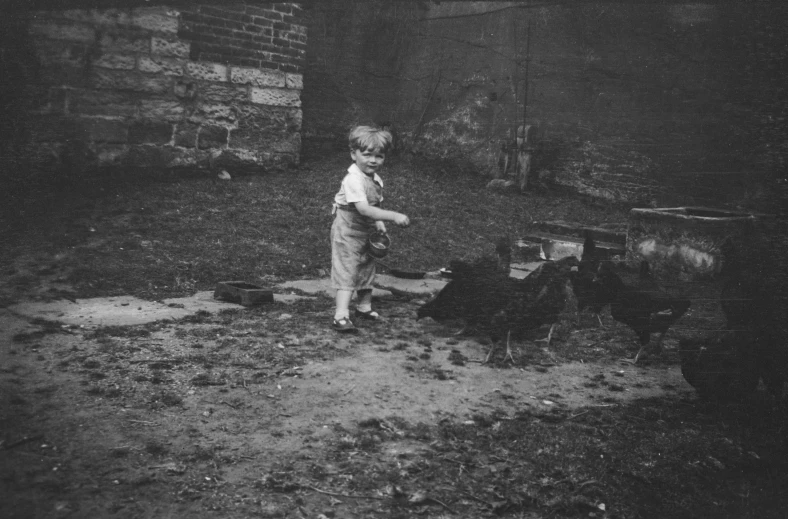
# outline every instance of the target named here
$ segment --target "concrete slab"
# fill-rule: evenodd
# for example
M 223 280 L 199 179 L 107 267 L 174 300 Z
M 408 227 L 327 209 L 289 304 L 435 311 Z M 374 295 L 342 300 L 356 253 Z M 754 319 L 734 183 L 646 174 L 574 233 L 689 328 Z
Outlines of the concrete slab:
M 448 282 L 448 280 L 436 279 L 405 279 L 383 274 L 378 274 L 375 279 L 375 286 L 381 289 L 387 290 L 396 295 L 415 296 L 430 296 L 440 291 Z
M 27 302 L 9 307 L 10 312 L 29 318 L 37 318 L 90 328 L 109 326 L 137 325 L 162 320 L 177 320 L 202 310 L 214 313 L 226 308 L 242 308 L 241 306 L 214 300 L 212 291 L 195 293 L 192 297 L 168 299 L 161 302 L 146 301 L 132 296 L 124 296 L 103 298 L 77 299 L 76 303 L 64 300 L 48 302 Z
M 373 292 L 373 297 L 377 298 L 390 296 L 394 294 L 400 295 L 429 296 L 441 290 L 446 284 L 448 280 L 438 279 L 404 279 L 385 274 L 378 274 L 375 278 Z M 335 293 L 329 278 L 298 280 L 286 282 L 276 286 L 282 290 L 295 289 L 308 294 L 327 296 L 333 298 Z
M 14 314 L 29 319 L 42 319 L 87 328 L 110 326 L 130 326 L 165 320 L 178 320 L 201 311 L 217 313 L 225 309 L 244 309 L 244 306 L 215 299 L 213 291 L 202 291 L 188 297 L 166 299 L 160 302 L 147 301 L 131 296 L 83 299 L 78 299 L 74 302 L 63 300 L 47 302 L 26 302 L 11 306 L 7 309 Z M 440 291 L 450 281 L 437 275 L 418 280 L 397 278 L 386 274 L 376 275 L 373 297 L 379 298 L 395 295 L 429 297 Z M 274 287 L 274 302 L 289 303 L 318 296 L 335 297 L 329 278 L 287 281 Z M 512 277 L 522 279 L 539 266 L 541 262 L 512 264 Z M 297 290 L 304 294 L 298 294 L 287 290 Z
M 46 302 L 26 302 L 11 306 L 8 310 L 17 315 L 30 319 L 42 319 L 87 328 L 110 326 L 130 326 L 165 320 L 178 320 L 201 311 L 217 313 L 225 309 L 244 309 L 244 306 L 214 299 L 212 291 L 202 291 L 188 297 L 166 299 L 160 302 L 147 301 L 131 296 L 124 296 L 103 298 L 77 299 L 75 303 L 65 300 Z M 290 303 L 306 297 L 292 294 L 274 294 L 274 302 Z

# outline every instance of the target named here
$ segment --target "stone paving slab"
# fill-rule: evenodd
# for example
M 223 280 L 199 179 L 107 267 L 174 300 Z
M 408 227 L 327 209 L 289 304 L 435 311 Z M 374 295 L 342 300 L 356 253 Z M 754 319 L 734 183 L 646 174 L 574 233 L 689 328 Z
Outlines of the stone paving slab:
M 97 298 L 43 302 L 24 302 L 7 308 L 13 314 L 30 319 L 42 319 L 85 328 L 94 328 L 108 326 L 130 326 L 165 320 L 178 320 L 201 311 L 216 313 L 225 309 L 246 308 L 240 305 L 214 299 L 212 291 L 202 291 L 188 297 L 166 299 L 160 302 L 143 300 L 132 296 L 124 296 Z M 441 290 L 449 281 L 436 273 L 419 280 L 397 278 L 391 275 L 381 274 L 376 275 L 373 297 L 378 298 L 399 295 L 427 298 Z M 319 296 L 334 297 L 329 278 L 287 281 L 274 287 L 274 302 L 291 303 L 300 299 Z M 512 265 L 512 277 L 521 279 L 536 268 L 541 262 Z
M 227 308 L 238 308 L 242 306 L 215 300 L 212 291 L 197 292 L 191 297 L 167 299 L 161 302 L 146 301 L 132 296 L 124 296 L 100 298 L 78 299 L 74 302 L 63 300 L 47 302 L 26 302 L 8 307 L 11 312 L 29 318 L 38 318 L 88 328 L 111 326 L 138 325 L 163 320 L 177 320 L 196 313 L 201 310 L 215 313 Z

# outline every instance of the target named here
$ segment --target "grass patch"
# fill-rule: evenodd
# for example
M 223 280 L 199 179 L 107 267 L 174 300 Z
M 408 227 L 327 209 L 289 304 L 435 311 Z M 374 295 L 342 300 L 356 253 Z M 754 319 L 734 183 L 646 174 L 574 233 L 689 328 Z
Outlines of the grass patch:
M 10 270 L 19 255 L 56 258 L 79 298 L 127 294 L 151 300 L 187 295 L 199 290 L 212 290 L 219 281 L 240 279 L 264 285 L 284 280 L 318 276 L 330 270 L 331 203 L 350 161 L 344 153 L 318 162 L 304 164 L 298 171 L 249 177 L 239 176 L 223 183 L 212 178 L 186 178 L 173 182 L 151 180 L 100 185 L 65 195 L 59 201 L 15 221 L 6 221 L 0 229 L 7 237 L 8 246 L 0 253 L 0 268 Z M 466 259 L 492 252 L 496 236 L 506 233 L 516 237 L 528 231 L 534 220 L 569 220 L 592 224 L 625 222 L 627 214 L 619 209 L 594 207 L 565 195 L 543 192 L 525 195 L 486 190 L 484 177 L 461 174 L 452 178 L 419 163 L 393 159 L 384 174 L 386 207 L 409 214 L 414 224 L 406 230 L 388 226 L 394 244 L 387 262 L 396 268 L 431 271 L 445 266 L 450 258 Z

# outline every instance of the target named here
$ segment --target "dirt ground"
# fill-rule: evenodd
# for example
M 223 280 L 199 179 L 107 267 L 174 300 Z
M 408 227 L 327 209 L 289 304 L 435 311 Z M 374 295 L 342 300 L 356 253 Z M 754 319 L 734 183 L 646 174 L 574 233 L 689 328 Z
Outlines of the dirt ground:
M 666 405 L 690 405 L 698 399 L 681 375 L 676 351 L 678 331 L 668 333 L 665 355 L 637 368 L 621 359 L 632 354 L 633 335 L 608 317 L 602 328 L 591 315 L 582 316 L 580 324 L 567 315 L 549 349 L 534 340 L 546 336 L 546 328 L 517 343 L 515 365 L 481 362 L 490 347 L 483 338 L 454 334 L 458 328 L 414 318 L 423 298 L 389 294 L 376 302 L 385 320 L 362 325 L 358 335 L 338 335 L 328 327 L 332 301 L 326 297 L 293 298 L 252 308 L 234 307 L 142 324 L 87 327 L 21 316 L 8 309 L 0 310 L 0 448 L 0 516 L 11 518 L 113 517 L 482 517 L 505 514 L 499 492 L 490 487 L 471 492 L 448 488 L 445 481 L 425 477 L 420 464 L 441 457 L 450 468 L 465 467 L 448 454 L 437 431 L 450 424 L 484 431 L 526 414 L 546 423 L 581 421 L 596 413 L 660 399 Z M 615 513 L 597 496 L 586 497 L 578 511 L 582 516 L 627 517 L 624 505 Z M 554 516 L 556 504 L 508 509 L 518 517 Z M 492 466 L 505 459 L 490 453 L 487 462 Z

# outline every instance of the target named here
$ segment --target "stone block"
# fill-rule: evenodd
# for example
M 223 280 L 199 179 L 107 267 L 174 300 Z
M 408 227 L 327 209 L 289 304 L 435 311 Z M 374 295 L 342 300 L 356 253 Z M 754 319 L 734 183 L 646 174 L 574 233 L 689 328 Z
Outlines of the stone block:
M 253 87 L 250 91 L 250 100 L 252 103 L 271 106 L 301 107 L 301 102 L 299 92 L 294 90 L 266 88 L 261 88 Z
M 280 153 L 291 153 L 296 154 L 300 153 L 301 147 L 301 142 L 300 133 L 285 134 L 259 133 L 255 135 L 248 132 L 233 130 L 230 135 L 230 147 L 237 149 L 245 149 L 254 150 L 259 152 Z
M 83 118 L 79 119 L 79 123 L 90 142 L 108 143 L 117 144 L 125 144 L 128 140 L 128 125 L 122 120 L 110 119 L 99 117 Z
M 146 145 L 131 146 L 121 160 L 122 165 L 134 168 L 156 169 L 165 168 L 171 159 L 171 151 L 162 146 Z
M 66 19 L 74 21 L 100 25 L 116 26 L 121 25 L 129 25 L 131 21 L 131 15 L 128 10 L 116 9 L 67 9 L 59 12 L 59 15 Z
M 176 148 L 167 147 L 162 154 L 164 158 L 166 167 L 171 168 L 189 168 L 208 169 L 210 162 L 210 152 L 196 149 Z
M 153 12 L 146 8 L 139 8 L 134 11 L 131 20 L 131 25 L 143 29 L 151 31 L 155 33 L 171 34 L 173 35 L 177 34 L 178 28 L 178 18 L 173 16 L 159 12 Z
M 99 44 L 102 50 L 127 53 L 133 53 L 137 52 L 149 54 L 151 50 L 151 39 L 148 34 L 139 32 L 129 31 L 111 31 L 101 33 Z
M 248 89 L 246 86 L 226 84 L 214 84 L 203 84 L 200 89 L 200 97 L 206 101 L 211 101 L 227 103 L 240 103 L 249 101 Z
M 287 134 L 297 133 L 301 130 L 302 114 L 300 109 L 272 107 L 257 105 L 243 105 L 235 108 L 238 118 L 237 129 L 232 132 L 232 142 L 234 147 L 255 147 L 261 142 L 272 137 L 278 137 Z
M 91 71 L 89 83 L 93 88 L 107 90 L 139 92 L 160 95 L 169 93 L 172 86 L 172 80 L 164 76 L 145 76 L 136 72 L 128 71 L 119 71 L 104 69 L 95 69 Z
M 278 154 L 299 154 L 301 149 L 301 137 L 300 133 L 294 133 L 265 143 L 265 145 L 268 150 Z
M 223 148 L 227 146 L 228 140 L 228 131 L 226 127 L 212 125 L 214 126 L 204 126 L 200 128 L 198 138 L 198 146 L 200 149 L 219 148 Z
M 134 116 L 137 112 L 137 103 L 134 96 L 126 93 L 78 89 L 69 90 L 68 109 L 69 113 L 80 115 Z
M 258 173 L 262 170 L 261 166 L 264 163 L 260 154 L 254 151 L 243 149 L 225 149 L 212 155 L 211 164 L 211 169 L 225 169 L 235 172 L 241 171 Z
M 246 306 L 253 306 L 268 302 L 274 302 L 273 291 L 264 289 L 260 286 L 242 281 L 224 281 L 218 283 L 214 293 L 214 298 Z
M 67 64 L 52 64 L 42 68 L 38 72 L 38 79 L 43 86 L 57 86 L 79 88 L 90 88 L 89 78 L 85 73 L 84 66 L 74 66 Z
M 188 120 L 195 123 L 221 123 L 230 126 L 234 126 L 237 120 L 236 110 L 231 105 L 216 103 L 198 103 L 196 108 L 190 116 Z
M 185 61 L 175 58 L 171 58 L 152 56 L 140 56 L 138 66 L 140 72 L 161 74 L 169 76 L 183 76 Z
M 277 70 L 261 69 L 242 67 L 232 67 L 230 71 L 230 78 L 231 82 L 239 84 L 248 84 L 257 87 L 285 87 L 285 74 Z
M 185 111 L 183 104 L 178 101 L 174 101 L 162 99 L 144 99 L 140 101 L 139 114 L 141 118 L 152 120 L 161 120 L 173 122 L 181 120 L 183 118 Z
M 286 73 L 286 83 L 285 85 L 287 89 L 303 90 L 303 75 L 294 73 Z
M 176 80 L 176 81 L 173 87 L 173 93 L 178 99 L 191 101 L 196 98 L 198 89 L 196 84 L 192 81 L 186 80 Z
M 100 166 L 119 166 L 123 161 L 123 159 L 128 151 L 128 147 L 124 145 L 101 143 L 94 146 L 97 161 Z
M 48 66 L 55 64 L 67 64 L 76 67 L 83 67 L 84 65 L 87 53 L 87 47 L 82 44 L 73 44 L 43 39 L 35 39 L 32 43 L 34 47 L 36 55 L 41 65 Z
M 198 125 L 186 122 L 178 124 L 175 128 L 174 145 L 178 147 L 191 148 L 195 148 L 197 145 L 197 139 L 199 127 Z
M 209 81 L 224 82 L 228 81 L 228 71 L 226 66 L 218 63 L 198 62 L 187 62 L 186 66 L 186 70 L 189 76 L 198 79 Z
M 159 121 L 143 120 L 139 120 L 131 123 L 129 127 L 129 142 L 132 144 L 151 144 L 162 145 L 167 144 L 172 140 L 173 134 L 173 128 L 172 124 Z
M 157 55 L 184 58 L 190 58 L 191 43 L 180 40 L 172 40 L 155 36 L 151 38 L 151 53 Z
M 87 136 L 84 134 L 83 129 L 79 126 L 75 120 L 57 115 L 33 115 L 28 118 L 28 129 L 32 142 L 52 142 L 59 143 L 71 139 L 76 139 L 85 140 Z
M 178 148 L 170 146 L 147 145 L 131 146 L 121 160 L 123 166 L 140 170 L 160 170 L 172 168 L 208 168 L 210 163 L 210 153 L 192 149 Z
M 95 39 L 96 34 L 93 28 L 84 24 L 65 22 L 50 20 L 35 20 L 30 23 L 29 28 L 31 34 L 33 35 L 55 40 L 59 40 L 88 43 L 92 43 Z
M 104 68 L 122 70 L 133 70 L 136 65 L 136 57 L 133 55 L 109 53 L 104 53 L 100 56 L 92 61 L 93 66 Z

